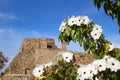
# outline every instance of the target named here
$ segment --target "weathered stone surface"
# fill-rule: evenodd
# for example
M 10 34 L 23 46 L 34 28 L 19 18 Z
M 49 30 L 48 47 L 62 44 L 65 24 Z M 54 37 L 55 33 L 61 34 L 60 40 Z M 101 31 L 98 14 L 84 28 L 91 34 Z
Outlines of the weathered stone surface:
M 34 67 L 38 64 L 41 64 L 46 63 L 52 60 L 57 53 L 64 51 L 66 51 L 66 45 L 64 44 L 63 43 L 61 48 L 57 48 L 57 46 L 55 44 L 54 39 L 46 38 L 25 38 L 23 42 L 19 51 L 19 52 L 10 64 L 5 71 L 3 76 L 0 77 L 0 80 L 34 80 L 34 78 L 32 74 L 32 71 Z M 78 52 L 74 52 L 70 51 L 71 52 L 75 55 L 75 59 L 77 64 L 81 65 L 82 64 L 87 64 L 92 62 L 94 58 L 92 57 L 95 57 L 91 54 L 87 54 Z

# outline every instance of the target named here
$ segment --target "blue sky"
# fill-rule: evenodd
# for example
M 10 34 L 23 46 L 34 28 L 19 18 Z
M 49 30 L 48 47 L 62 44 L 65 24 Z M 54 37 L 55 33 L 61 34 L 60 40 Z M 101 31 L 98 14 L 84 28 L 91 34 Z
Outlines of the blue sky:
M 0 51 L 3 51 L 5 55 L 6 55 L 13 58 L 18 52 L 19 49 L 24 38 L 54 38 L 57 46 L 60 47 L 60 44 L 57 39 L 59 32 L 59 26 L 63 20 L 67 18 L 69 16 L 76 15 L 85 15 L 87 16 L 91 19 L 97 24 L 101 25 L 103 29 L 103 33 L 105 34 L 106 39 L 110 40 L 113 44 L 116 47 L 120 47 L 120 36 L 118 30 L 118 26 L 115 19 L 114 22 L 110 17 L 105 14 L 103 9 L 101 9 L 98 11 L 97 9 L 90 0 L 0 0 Z M 81 47 L 80 49 L 79 46 L 77 43 L 75 45 L 72 41 L 68 46 L 69 51 L 70 50 L 77 51 L 83 51 Z

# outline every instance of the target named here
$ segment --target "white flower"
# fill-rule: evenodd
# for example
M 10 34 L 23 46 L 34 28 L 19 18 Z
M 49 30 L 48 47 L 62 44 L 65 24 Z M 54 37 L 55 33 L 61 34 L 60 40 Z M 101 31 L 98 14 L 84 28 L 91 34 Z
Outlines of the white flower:
M 104 59 L 99 59 L 101 60 L 96 60 L 92 63 L 96 68 L 97 70 L 101 72 L 101 71 L 105 71 L 106 69 L 106 60 Z
M 82 25 L 80 24 L 85 24 L 86 25 L 90 23 L 91 22 L 88 17 L 89 16 L 73 16 L 69 18 L 68 21 L 68 25 L 71 26 L 75 25 L 80 26 Z
M 95 65 L 91 64 L 88 64 L 87 67 L 88 67 L 90 71 L 90 74 L 94 75 L 92 74 L 96 75 L 98 72 L 97 67 L 96 69 Z
M 93 30 L 91 33 L 92 38 L 95 39 L 99 39 L 99 38 L 101 35 L 101 33 L 97 31 Z
M 95 24 L 92 30 L 91 34 L 92 38 L 97 39 L 99 39 L 100 35 L 101 37 L 102 30 L 101 26 L 96 24 Z
M 69 52 L 63 52 L 62 55 L 65 62 L 70 62 L 73 58 L 73 54 Z
M 92 65 L 87 65 L 85 66 L 86 65 L 82 66 L 79 68 L 78 69 L 77 74 L 78 72 L 77 80 L 83 80 L 88 79 L 92 79 L 93 75 L 93 69 Z
M 62 22 L 59 28 L 59 31 L 63 32 L 65 30 L 66 26 L 66 22 Z
M 76 20 L 76 25 L 78 26 L 82 26 L 81 25 L 83 21 L 81 18 L 81 16 L 77 16 L 75 22 Z
M 106 55 L 102 58 L 106 60 L 107 63 L 107 60 L 112 56 Z
M 85 25 L 90 23 L 91 22 L 89 18 L 87 17 L 89 16 L 81 16 L 82 24 L 86 24 Z
M 108 68 L 112 71 L 117 72 L 118 69 L 120 69 L 120 62 L 114 58 L 110 57 L 112 58 L 108 58 L 107 63 L 107 68 Z
M 44 70 L 44 66 L 40 65 L 38 66 L 36 66 L 33 70 L 32 74 L 36 77 L 39 78 L 44 72 L 43 68 Z
M 111 44 L 109 44 L 109 51 L 112 51 L 114 48 L 115 47 Z
M 45 67 L 49 67 L 49 66 L 53 65 L 53 62 L 51 62 L 44 64 Z
M 99 32 L 102 33 L 102 29 L 100 25 L 95 24 L 93 28 L 93 31 L 95 31 L 99 33 Z
M 68 19 L 68 25 L 71 26 L 76 25 L 76 18 L 77 17 L 73 16 L 72 17 Z
M 80 66 L 82 67 L 78 68 L 77 75 L 78 73 L 77 80 L 82 80 L 90 78 L 88 76 L 90 75 L 87 73 L 89 73 L 87 69 L 86 71 L 86 66 Z

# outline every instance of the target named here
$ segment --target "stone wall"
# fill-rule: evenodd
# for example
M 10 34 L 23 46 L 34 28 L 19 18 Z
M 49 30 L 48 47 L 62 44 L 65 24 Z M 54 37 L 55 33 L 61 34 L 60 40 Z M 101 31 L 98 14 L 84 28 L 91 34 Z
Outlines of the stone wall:
M 25 80 L 25 78 L 27 78 L 26 80 L 33 80 L 35 79 L 32 74 L 32 71 L 34 67 L 38 64 L 41 64 L 49 62 L 53 59 L 56 54 L 62 51 L 66 51 L 66 45 L 64 44 L 62 44 L 62 48 L 57 48 L 55 44 L 54 39 L 44 38 L 46 39 L 40 38 L 41 39 L 35 38 L 25 38 L 23 42 L 19 51 L 19 52 L 10 64 L 5 71 L 5 74 L 4 75 L 0 77 L 0 80 Z M 87 54 L 78 52 L 74 52 L 70 51 L 71 52 L 75 55 L 76 63 L 81 64 L 87 64 L 92 62 L 93 61 L 93 57 L 95 57 L 91 54 Z

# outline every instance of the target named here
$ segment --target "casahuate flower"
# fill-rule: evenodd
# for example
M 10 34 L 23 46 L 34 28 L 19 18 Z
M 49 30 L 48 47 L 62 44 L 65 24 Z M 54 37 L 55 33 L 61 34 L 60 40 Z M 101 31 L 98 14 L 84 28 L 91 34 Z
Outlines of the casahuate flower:
M 63 52 L 62 55 L 65 62 L 71 62 L 69 61 L 73 60 L 73 54 L 69 52 Z
M 98 40 L 101 35 L 101 33 L 97 31 L 93 30 L 91 33 L 92 38 L 96 40 L 97 38 Z
M 114 58 L 110 57 L 112 58 L 108 58 L 107 61 L 107 68 L 108 68 L 112 71 L 117 72 L 118 69 L 119 71 L 120 67 L 120 62 Z
M 81 25 L 83 21 L 81 18 L 81 16 L 77 16 L 75 22 L 76 20 L 76 25 L 78 26 L 82 26 Z
M 99 33 L 99 32 L 102 33 L 102 29 L 100 25 L 95 24 L 93 28 L 93 31 L 95 31 Z
M 89 18 L 87 17 L 89 16 L 81 16 L 82 24 L 85 24 L 86 25 L 90 23 L 91 22 Z
M 104 59 L 99 59 L 101 60 L 96 60 L 92 63 L 96 68 L 99 72 L 107 70 L 106 69 L 106 60 Z
M 76 25 L 76 18 L 77 17 L 73 16 L 72 17 L 68 19 L 68 25 L 71 26 Z
M 90 64 L 88 65 L 84 65 L 79 68 L 78 67 L 77 75 L 78 73 L 77 78 L 77 80 L 86 80 L 87 79 L 92 80 L 94 71 L 94 70 L 93 66 L 95 66 Z
M 62 22 L 59 28 L 59 31 L 63 32 L 65 30 L 66 26 L 66 22 Z
M 97 74 L 98 72 L 97 67 L 96 69 L 95 65 L 91 64 L 88 64 L 87 67 L 89 68 L 90 72 L 90 73 L 92 76 Z
M 40 66 L 36 66 L 33 70 L 32 73 L 35 77 L 39 78 L 44 72 L 43 68 L 44 70 L 44 66 L 42 65 L 38 65 Z

